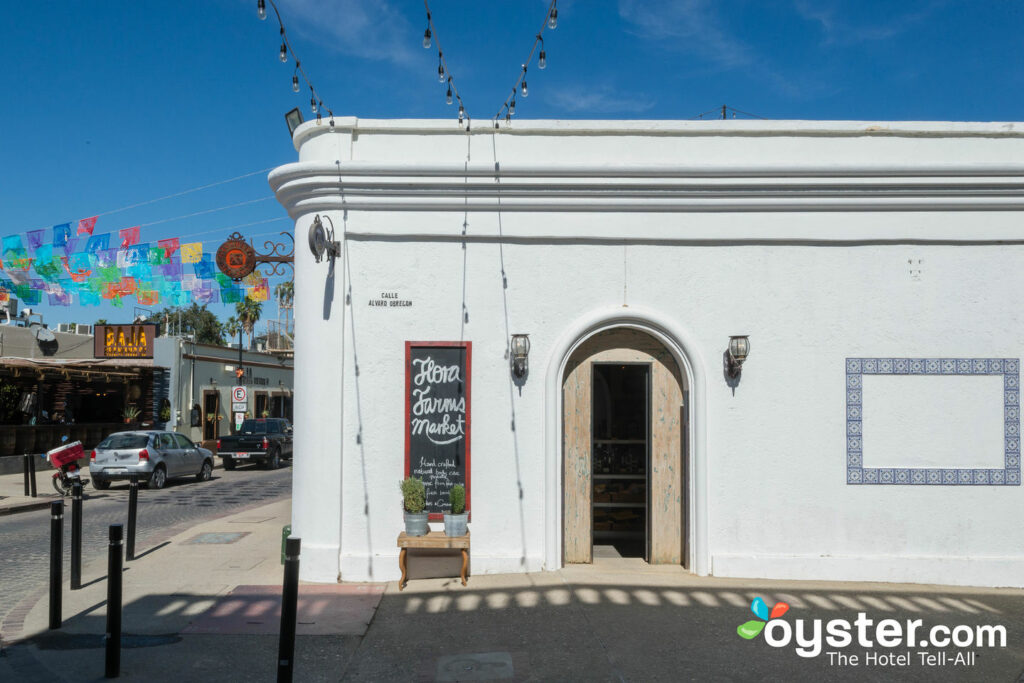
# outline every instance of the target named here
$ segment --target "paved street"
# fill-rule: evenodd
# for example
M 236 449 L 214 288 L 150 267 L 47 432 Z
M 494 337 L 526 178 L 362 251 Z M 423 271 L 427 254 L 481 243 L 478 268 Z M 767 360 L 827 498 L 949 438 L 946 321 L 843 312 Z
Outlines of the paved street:
M 249 466 L 229 472 L 217 468 L 209 482 L 197 482 L 192 478 L 172 479 L 163 490 L 152 491 L 140 486 L 135 554 L 139 556 L 196 523 L 242 510 L 253 505 L 267 503 L 290 496 L 291 470 L 287 463 L 281 470 L 269 471 Z M 0 517 L 0 621 L 0 625 L 21 599 L 34 592 L 45 591 L 48 579 L 50 522 L 49 509 L 42 509 Z M 90 485 L 86 486 L 83 504 L 83 564 L 106 555 L 109 524 L 128 522 L 128 483 L 114 485 L 106 491 L 98 491 Z M 64 572 L 68 576 L 70 565 L 71 507 L 68 497 L 65 501 Z M 47 471 L 38 475 L 40 491 L 49 486 Z

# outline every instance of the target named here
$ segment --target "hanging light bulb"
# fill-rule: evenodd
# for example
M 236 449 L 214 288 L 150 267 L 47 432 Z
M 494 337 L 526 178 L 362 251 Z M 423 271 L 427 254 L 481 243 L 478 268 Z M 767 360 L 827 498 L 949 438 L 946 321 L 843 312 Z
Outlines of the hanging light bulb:
M 453 96 L 451 87 L 450 82 L 451 84 L 451 79 L 449 79 L 449 84 L 446 95 L 446 103 L 450 106 L 453 102 Z
M 465 116 L 465 111 L 464 107 L 460 102 L 460 105 L 458 115 L 458 120 L 460 125 L 462 124 Z
M 292 84 L 292 88 L 293 92 L 299 92 L 300 87 L 299 86 L 299 80 L 297 75 L 293 75 Z
M 319 112 L 318 111 L 317 103 L 315 98 L 315 94 L 312 94 L 312 87 L 311 89 L 311 112 L 315 114 L 315 113 Z
M 428 50 L 431 46 L 431 32 L 429 28 L 427 28 L 424 34 L 423 41 L 423 47 Z
M 524 64 L 523 66 L 523 79 L 521 85 L 521 94 L 524 98 L 528 96 L 528 90 L 526 78 L 527 68 Z
M 510 103 L 508 111 L 508 116 L 511 116 L 515 114 L 515 99 L 514 96 Z
M 538 68 L 542 70 L 546 68 L 547 64 L 546 56 L 546 52 L 542 49 L 540 50 L 538 61 Z
M 553 7 L 552 8 L 549 15 L 548 22 L 548 27 L 553 30 L 557 28 L 557 9 Z
M 446 79 L 446 76 L 443 64 L 440 60 L 441 60 L 441 56 L 439 52 L 439 61 L 438 72 L 439 82 L 444 83 Z
M 287 46 L 285 38 L 285 31 L 282 25 L 280 29 L 280 33 L 282 41 L 279 54 L 279 58 L 282 63 L 287 62 Z
M 267 16 L 265 2 L 265 0 L 258 0 L 258 16 L 260 20 L 265 20 Z

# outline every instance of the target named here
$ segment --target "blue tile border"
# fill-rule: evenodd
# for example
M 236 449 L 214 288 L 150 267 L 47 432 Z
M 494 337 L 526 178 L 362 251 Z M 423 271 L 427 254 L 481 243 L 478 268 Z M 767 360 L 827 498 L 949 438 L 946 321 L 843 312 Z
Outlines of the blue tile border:
M 846 358 L 846 420 L 847 484 L 944 485 L 1010 485 L 1017 486 L 1021 485 L 1020 454 L 1020 400 L 1019 359 L 931 358 Z M 1005 466 L 1001 469 L 947 468 L 863 468 L 863 375 L 1003 375 Z

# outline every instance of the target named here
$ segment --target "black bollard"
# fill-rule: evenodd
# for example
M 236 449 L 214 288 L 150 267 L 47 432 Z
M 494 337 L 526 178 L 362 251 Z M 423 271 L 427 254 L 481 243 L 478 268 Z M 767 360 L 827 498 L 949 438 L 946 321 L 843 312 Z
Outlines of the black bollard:
M 32 456 L 24 453 L 23 458 L 24 482 L 23 480 L 24 488 L 24 496 L 30 496 L 30 461 Z
M 300 538 L 290 537 L 286 540 L 285 562 L 282 597 L 282 609 L 279 642 L 279 658 L 277 679 L 278 683 L 291 683 L 293 674 L 297 611 L 297 606 L 299 571 Z
M 107 605 L 105 642 L 105 678 L 119 678 L 120 670 L 122 592 L 122 552 L 123 524 L 111 524 L 109 530 L 107 593 Z
M 29 456 L 29 472 L 30 492 L 30 496 L 34 498 L 37 497 L 36 480 L 36 463 L 33 456 Z
M 71 590 L 77 590 L 81 588 L 81 563 L 82 541 L 82 485 L 79 481 L 72 484 L 72 525 L 71 556 Z
M 129 506 L 127 536 L 126 561 L 132 561 L 135 559 L 135 543 L 137 512 L 138 490 L 138 475 L 131 475 L 129 490 Z
M 60 629 L 62 621 L 62 605 L 61 601 L 62 575 L 63 527 L 63 501 L 53 501 L 50 506 L 51 514 L 50 574 L 49 615 L 49 629 Z

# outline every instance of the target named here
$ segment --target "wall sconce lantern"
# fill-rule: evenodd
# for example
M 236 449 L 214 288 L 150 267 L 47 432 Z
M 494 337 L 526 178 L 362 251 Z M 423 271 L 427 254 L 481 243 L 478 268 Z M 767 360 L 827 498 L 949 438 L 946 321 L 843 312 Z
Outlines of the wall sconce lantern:
M 528 369 L 528 356 L 530 348 L 530 342 L 527 334 L 513 334 L 511 342 L 512 364 L 512 373 L 515 378 L 522 379 L 526 376 Z
M 334 226 L 329 216 L 324 215 L 324 219 L 330 224 L 330 229 L 326 230 L 318 213 L 308 231 L 308 242 L 316 262 L 319 263 L 326 253 L 328 257 L 333 259 L 339 256 L 341 252 L 340 242 L 334 240 Z
M 749 339 L 747 335 L 735 335 L 730 337 L 728 348 L 728 361 L 727 370 L 730 378 L 735 378 L 740 375 L 742 366 L 749 353 L 750 347 Z

